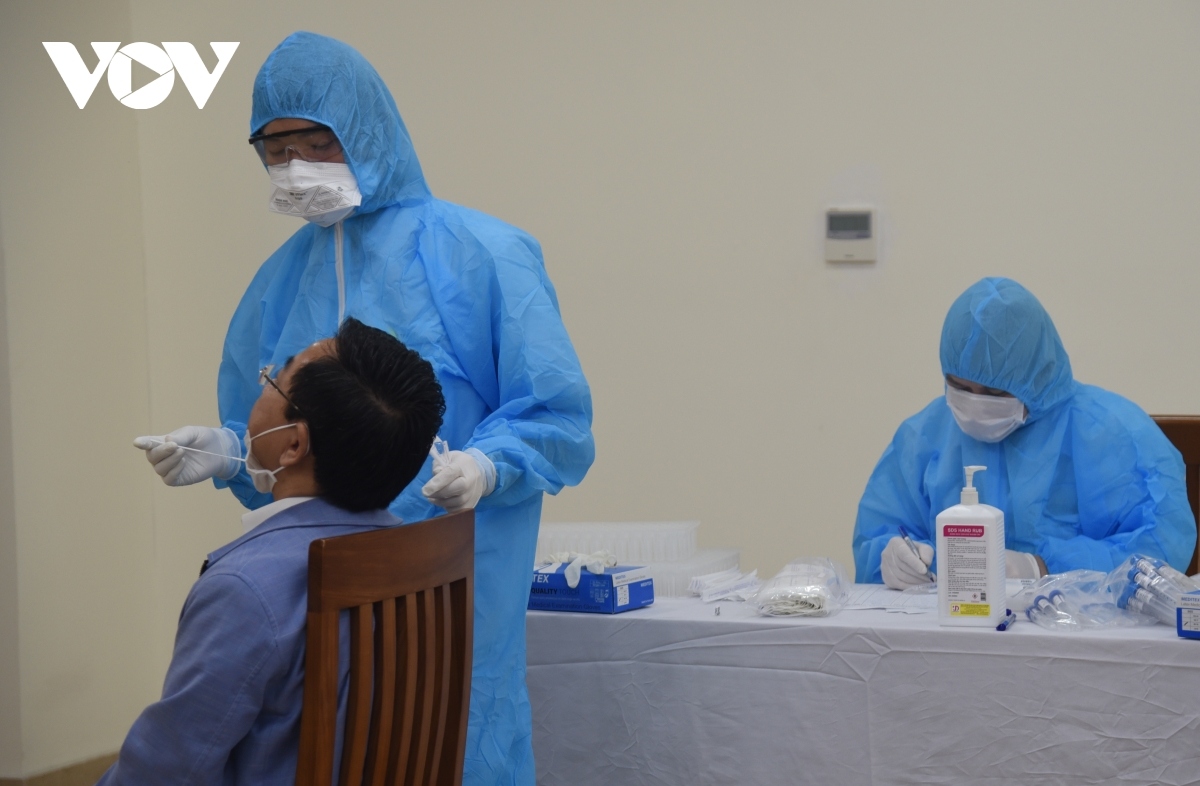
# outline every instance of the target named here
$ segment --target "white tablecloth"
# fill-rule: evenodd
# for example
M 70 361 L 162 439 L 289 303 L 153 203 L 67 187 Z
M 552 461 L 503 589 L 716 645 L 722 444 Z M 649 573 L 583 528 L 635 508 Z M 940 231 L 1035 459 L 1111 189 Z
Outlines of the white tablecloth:
M 528 612 L 528 673 L 539 784 L 654 784 L 821 784 L 827 786 L 862 784 L 1200 784 L 1200 641 L 1182 640 L 1167 626 L 1073 634 L 1052 634 L 1022 620 L 1011 631 L 938 627 L 935 614 L 909 615 L 847 610 L 827 619 L 763 619 L 746 605 L 722 603 L 720 616 L 699 600 L 664 599 L 647 608 L 616 615 Z

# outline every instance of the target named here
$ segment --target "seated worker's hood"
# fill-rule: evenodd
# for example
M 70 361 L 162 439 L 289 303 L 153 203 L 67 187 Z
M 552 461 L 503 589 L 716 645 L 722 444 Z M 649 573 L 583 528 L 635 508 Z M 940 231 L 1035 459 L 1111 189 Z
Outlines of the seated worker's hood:
M 355 177 L 364 200 L 356 212 L 361 215 L 392 204 L 413 204 L 431 198 L 409 135 L 388 88 L 373 67 L 354 48 L 329 37 L 299 31 L 289 36 L 272 51 L 258 72 L 254 85 L 250 134 L 258 133 L 267 123 L 280 118 L 304 118 L 330 127 L 341 142 L 347 164 Z
M 1028 408 L 1030 422 L 1072 395 L 1074 384 L 1070 362 L 1051 318 L 1033 294 L 1016 282 L 1006 278 L 985 278 L 970 287 L 954 301 L 945 319 L 940 343 L 940 359 L 943 373 L 1012 393 Z

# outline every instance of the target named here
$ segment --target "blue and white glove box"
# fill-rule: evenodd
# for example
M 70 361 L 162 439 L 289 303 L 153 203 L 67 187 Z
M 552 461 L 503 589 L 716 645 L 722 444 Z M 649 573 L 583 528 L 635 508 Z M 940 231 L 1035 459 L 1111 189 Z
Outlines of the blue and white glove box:
M 643 567 L 621 566 L 606 568 L 600 573 L 591 573 L 586 567 L 581 570 L 579 582 L 575 588 L 569 587 L 565 574 L 567 563 L 552 563 L 535 567 L 528 609 L 543 610 L 606 613 L 618 613 L 650 605 L 654 600 L 653 580 Z

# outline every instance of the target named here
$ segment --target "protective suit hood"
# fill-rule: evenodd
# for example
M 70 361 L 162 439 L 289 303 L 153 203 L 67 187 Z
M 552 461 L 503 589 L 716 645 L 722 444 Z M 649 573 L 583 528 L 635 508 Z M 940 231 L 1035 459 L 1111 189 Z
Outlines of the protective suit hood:
M 943 374 L 949 374 L 987 386 L 1008 391 L 1021 400 L 1029 410 L 1028 422 L 1035 421 L 1048 411 L 1071 396 L 1075 386 L 1069 359 L 1050 316 L 1033 294 L 1016 282 L 1006 278 L 985 278 L 970 287 L 953 302 L 945 319 L 941 338 L 940 355 Z
M 431 197 L 409 135 L 388 88 L 370 63 L 351 47 L 334 39 L 308 32 L 297 32 L 284 39 L 268 57 L 255 78 L 250 134 L 258 133 L 267 123 L 280 118 L 302 118 L 331 127 L 343 146 L 344 156 L 364 198 L 356 213 L 362 215 L 392 204 L 414 205 Z

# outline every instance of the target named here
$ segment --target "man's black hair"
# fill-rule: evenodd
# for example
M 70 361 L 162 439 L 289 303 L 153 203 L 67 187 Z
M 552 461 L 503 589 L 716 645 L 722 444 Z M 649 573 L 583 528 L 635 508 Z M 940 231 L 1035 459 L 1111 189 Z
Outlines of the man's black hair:
M 292 377 L 289 394 L 294 403 L 285 414 L 290 419 L 302 419 L 308 423 L 315 478 L 323 497 L 334 505 L 353 512 L 386 508 L 422 469 L 445 412 L 444 395 L 430 363 L 394 337 L 350 317 L 343 322 L 333 341 L 335 356 L 319 358 L 298 369 Z

